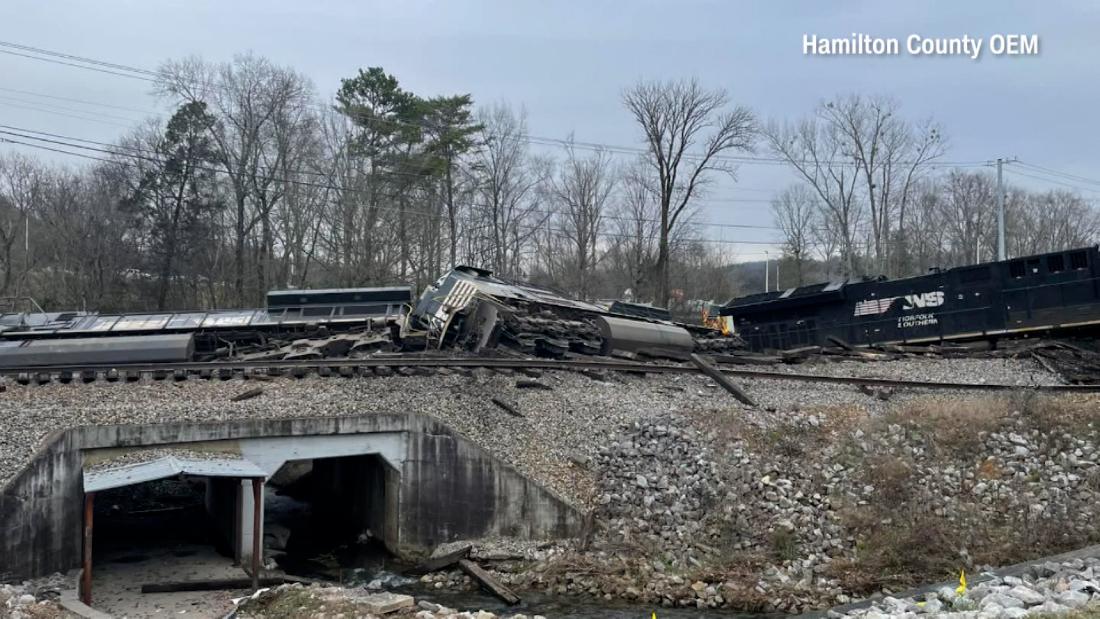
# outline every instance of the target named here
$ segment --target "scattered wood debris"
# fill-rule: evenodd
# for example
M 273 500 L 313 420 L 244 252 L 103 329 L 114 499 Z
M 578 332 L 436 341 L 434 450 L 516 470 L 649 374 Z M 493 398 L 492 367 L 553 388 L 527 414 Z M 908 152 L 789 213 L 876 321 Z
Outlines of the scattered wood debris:
M 748 406 L 755 408 L 757 405 L 741 388 L 736 385 L 718 369 L 698 355 L 693 353 L 690 356 L 691 361 L 703 372 L 709 377 L 730 393 L 739 401 Z
M 500 599 L 510 605 L 517 605 L 520 601 L 520 597 L 504 585 L 475 563 L 467 559 L 460 559 L 458 563 L 459 568 L 480 584 L 481 586 Z
M 464 545 L 464 546 L 445 554 L 427 559 L 406 572 L 407 574 L 420 575 L 429 573 L 449 568 L 464 559 L 468 557 L 472 549 L 472 545 Z
M 524 418 L 525 416 L 513 405 L 498 398 L 493 397 L 490 401 L 511 415 L 517 417 Z
M 263 389 L 258 387 L 236 394 L 229 399 L 234 402 L 239 402 L 257 397 L 263 393 Z

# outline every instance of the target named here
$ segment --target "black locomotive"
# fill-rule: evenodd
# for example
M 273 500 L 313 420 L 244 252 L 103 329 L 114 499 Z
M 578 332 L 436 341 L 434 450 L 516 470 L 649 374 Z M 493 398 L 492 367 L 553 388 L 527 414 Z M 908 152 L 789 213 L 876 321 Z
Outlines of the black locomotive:
M 732 317 L 734 329 L 752 349 L 787 349 L 810 345 L 827 345 L 837 339 L 853 345 L 911 344 L 1021 336 L 1035 332 L 1084 328 L 1100 324 L 1100 255 L 1096 246 L 953 268 L 899 280 L 854 280 L 818 284 L 736 298 L 721 308 L 720 315 Z

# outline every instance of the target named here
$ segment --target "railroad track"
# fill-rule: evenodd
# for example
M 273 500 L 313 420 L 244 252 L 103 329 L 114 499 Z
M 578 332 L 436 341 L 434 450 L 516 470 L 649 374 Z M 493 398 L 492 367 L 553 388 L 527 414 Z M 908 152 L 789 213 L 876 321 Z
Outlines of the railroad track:
M 151 375 L 157 379 L 185 380 L 190 378 L 215 379 L 256 376 L 288 375 L 299 377 L 314 373 L 323 376 L 353 377 L 366 371 L 377 372 L 376 368 L 479 368 L 525 370 L 594 371 L 615 371 L 619 372 L 692 374 L 701 372 L 695 365 L 685 364 L 636 362 L 602 359 L 527 359 L 484 357 L 442 357 L 411 355 L 394 355 L 363 359 L 331 359 L 105 364 L 11 368 L 0 368 L 0 377 L 14 378 L 20 384 L 103 380 L 112 381 L 140 379 L 142 375 Z M 883 387 L 978 391 L 1030 390 L 1048 392 L 1100 392 L 1100 385 L 1016 385 L 997 383 L 969 383 L 901 380 L 863 377 L 850 377 L 719 367 L 724 375 L 735 377 Z

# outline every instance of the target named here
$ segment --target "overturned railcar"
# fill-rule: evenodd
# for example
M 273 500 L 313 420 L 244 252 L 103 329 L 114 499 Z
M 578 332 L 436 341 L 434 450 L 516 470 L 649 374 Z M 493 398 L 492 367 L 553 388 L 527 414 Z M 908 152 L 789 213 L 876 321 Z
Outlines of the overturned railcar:
M 143 336 L 155 344 L 156 337 L 174 334 L 189 334 L 193 340 L 193 353 L 204 360 L 220 351 L 226 352 L 249 346 L 263 345 L 273 340 L 290 340 L 353 331 L 386 331 L 403 320 L 414 295 L 410 285 L 372 288 L 270 291 L 267 296 L 267 307 L 254 309 L 179 311 L 133 313 L 63 312 L 10 312 L 0 314 L 0 362 L 16 358 L 15 351 L 66 350 L 63 346 L 30 345 L 25 343 L 41 340 L 78 340 L 72 350 L 97 351 L 105 363 L 128 357 L 126 351 L 140 349 Z M 102 339 L 100 344 L 91 343 L 91 339 Z
M 601 305 L 573 299 L 551 289 L 497 277 L 487 270 L 466 266 L 458 266 L 426 289 L 409 315 L 402 331 L 403 340 L 421 334 L 430 348 L 458 348 L 478 351 L 501 344 L 531 354 L 558 357 L 570 352 L 591 355 L 608 354 L 613 350 L 631 352 L 637 351 L 690 353 L 695 347 L 693 333 L 710 335 L 714 330 L 668 322 L 668 310 L 647 305 L 618 302 Z
M 1035 332 L 1080 329 L 1100 324 L 1100 255 L 1096 246 L 953 268 L 914 277 L 892 280 L 855 280 L 817 284 L 735 298 L 721 309 L 722 316 L 731 316 L 736 331 L 751 349 L 786 349 L 809 345 L 827 345 L 835 338 L 853 345 L 914 344 L 1020 336 Z

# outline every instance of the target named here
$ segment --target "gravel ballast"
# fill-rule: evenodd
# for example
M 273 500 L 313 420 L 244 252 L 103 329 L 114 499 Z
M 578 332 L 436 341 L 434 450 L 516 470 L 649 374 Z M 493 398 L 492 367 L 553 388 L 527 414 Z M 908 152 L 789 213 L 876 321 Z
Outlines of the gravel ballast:
M 523 547 L 476 542 L 474 553 L 507 585 L 555 594 L 576 594 L 665 606 L 796 612 L 851 602 L 888 586 L 894 591 L 943 576 L 943 569 L 980 568 L 1065 550 L 1095 537 L 1100 497 L 1100 420 L 1094 395 L 1039 396 L 1027 389 L 993 393 L 874 387 L 733 376 L 759 406 L 748 409 L 703 375 L 608 373 L 604 376 L 558 371 L 517 373 L 484 370 L 433 370 L 387 376 L 123 382 L 10 386 L 0 396 L 0 479 L 8 479 L 26 463 L 50 432 L 83 425 L 418 413 L 434 417 L 584 511 L 592 522 L 581 539 Z M 1060 382 L 1031 361 L 995 359 L 919 359 L 870 363 L 818 363 L 768 368 L 795 372 L 985 384 L 1044 385 Z M 263 393 L 235 403 L 232 397 L 258 387 Z M 491 400 L 506 402 L 512 413 Z
M 610 372 L 604 381 L 572 372 L 547 372 L 538 380 L 552 389 L 516 388 L 522 376 L 476 369 L 468 373 L 445 371 L 426 375 L 354 378 L 279 378 L 261 383 L 239 380 L 142 381 L 130 383 L 11 385 L 0 396 L 0 483 L 6 482 L 27 463 L 49 433 L 78 426 L 189 421 L 203 422 L 263 418 L 281 418 L 411 412 L 430 414 L 575 504 L 586 504 L 595 484 L 583 465 L 598 453 L 598 438 L 633 420 L 669 413 L 732 415 L 751 424 L 765 425 L 786 412 L 829 406 L 857 406 L 872 415 L 922 395 L 917 389 L 895 395 L 888 401 L 872 398 L 851 386 L 757 379 L 737 379 L 761 407 L 747 410 L 708 379 L 697 375 L 635 375 Z M 853 363 L 852 374 L 889 372 L 915 380 L 939 380 L 949 375 L 955 381 L 980 383 L 1005 382 L 1022 373 L 1030 379 L 1038 365 L 1000 360 L 912 360 L 877 364 Z M 489 400 L 495 397 L 515 406 L 524 417 L 511 416 Z M 237 403 L 229 399 L 259 385 L 263 394 Z M 813 365 L 813 371 L 826 368 L 842 371 L 845 364 Z M 792 366 L 794 372 L 811 366 Z M 935 397 L 952 397 L 940 391 Z

